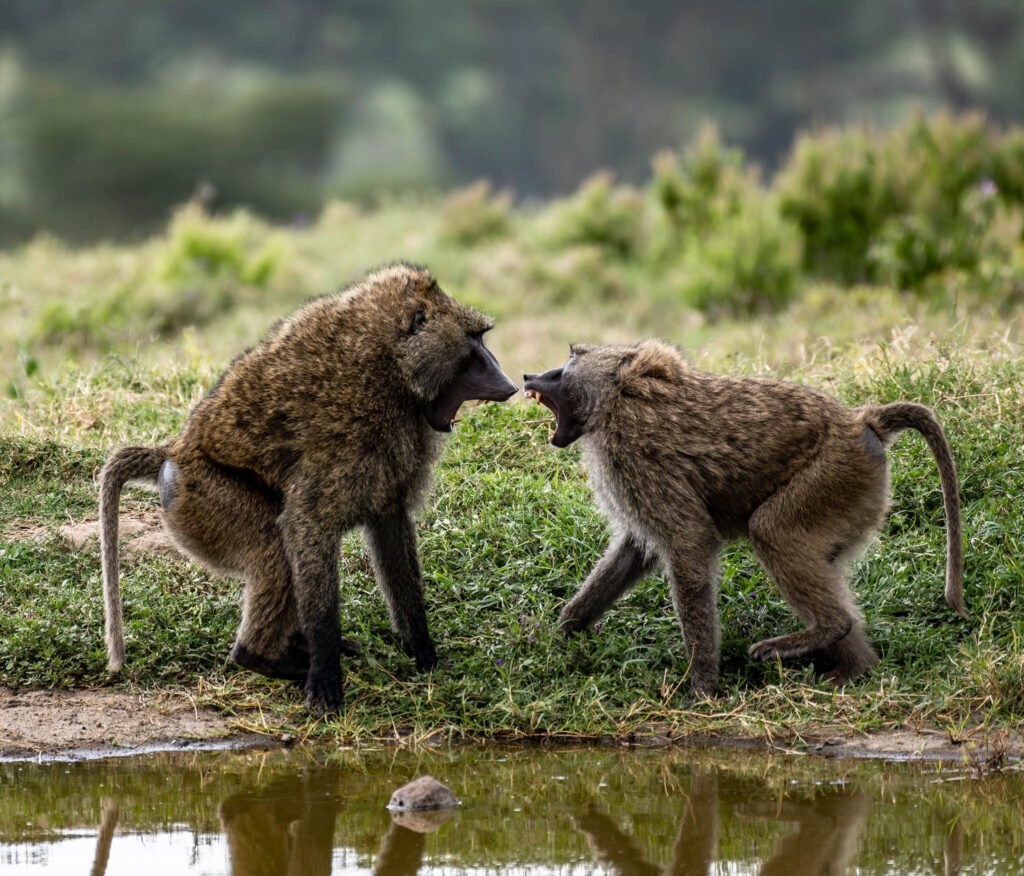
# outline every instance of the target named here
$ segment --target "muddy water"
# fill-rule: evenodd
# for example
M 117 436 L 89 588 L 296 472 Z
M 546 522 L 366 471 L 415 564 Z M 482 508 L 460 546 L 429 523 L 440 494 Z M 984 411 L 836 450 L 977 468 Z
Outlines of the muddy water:
M 961 764 L 907 764 L 827 761 L 738 750 L 688 751 L 601 749 L 545 750 L 472 750 L 413 752 L 392 750 L 182 753 L 73 763 L 0 763 L 0 874 L 236 874 L 459 874 L 581 874 L 598 872 L 637 876 L 660 874 L 1024 873 L 1024 773 L 982 776 Z M 447 782 L 465 802 L 457 811 L 397 821 L 384 808 L 394 787 L 427 772 Z

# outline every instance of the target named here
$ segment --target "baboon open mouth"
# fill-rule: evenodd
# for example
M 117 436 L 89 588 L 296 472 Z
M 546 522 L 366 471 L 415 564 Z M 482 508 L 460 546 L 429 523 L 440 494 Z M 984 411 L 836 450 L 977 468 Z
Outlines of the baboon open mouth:
M 559 414 L 559 409 L 554 400 L 534 389 L 525 389 L 525 396 L 536 401 L 546 407 L 554 413 L 555 417 L 555 425 L 557 429 Z M 556 433 L 556 429 L 549 429 L 549 441 L 553 438 Z

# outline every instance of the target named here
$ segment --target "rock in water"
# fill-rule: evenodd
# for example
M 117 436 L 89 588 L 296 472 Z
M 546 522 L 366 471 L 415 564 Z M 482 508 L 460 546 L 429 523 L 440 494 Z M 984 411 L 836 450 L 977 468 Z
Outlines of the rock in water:
M 454 808 L 462 803 L 449 788 L 430 775 L 420 777 L 408 783 L 394 792 L 387 806 L 387 809 L 401 811 L 439 809 Z

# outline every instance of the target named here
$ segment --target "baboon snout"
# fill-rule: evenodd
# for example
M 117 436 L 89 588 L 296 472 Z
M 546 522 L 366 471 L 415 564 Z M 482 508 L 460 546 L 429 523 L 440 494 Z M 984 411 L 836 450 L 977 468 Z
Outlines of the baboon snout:
M 563 368 L 555 368 L 541 374 L 524 374 L 524 390 L 531 391 L 544 391 L 545 387 L 550 389 L 552 385 L 557 384 L 562 378 Z
M 474 341 L 473 357 L 466 376 L 467 384 L 467 398 L 474 398 L 484 401 L 505 401 L 518 391 L 518 387 L 505 374 L 493 353 L 482 342 Z

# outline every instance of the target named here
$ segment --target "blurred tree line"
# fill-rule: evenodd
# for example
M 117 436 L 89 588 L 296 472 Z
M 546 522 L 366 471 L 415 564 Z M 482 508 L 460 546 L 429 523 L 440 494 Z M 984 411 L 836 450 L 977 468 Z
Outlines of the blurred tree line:
M 769 168 L 777 165 L 801 127 L 865 120 L 884 125 L 905 120 L 911 107 L 982 108 L 994 121 L 1019 121 L 1024 111 L 1024 3 L 1014 0 L 648 0 L 640 3 L 617 0 L 434 0 L 430 2 L 291 0 L 255 4 L 241 0 L 4 0 L 0 5 L 0 244 L 21 240 L 42 229 L 76 240 L 144 234 L 165 223 L 170 209 L 203 187 L 215 207 L 244 204 L 276 220 L 303 221 L 328 197 L 371 198 L 387 191 L 445 187 L 482 177 L 527 197 L 567 193 L 596 168 L 609 168 L 627 182 L 647 178 L 652 154 L 688 141 L 704 121 L 713 119 L 726 139 Z

